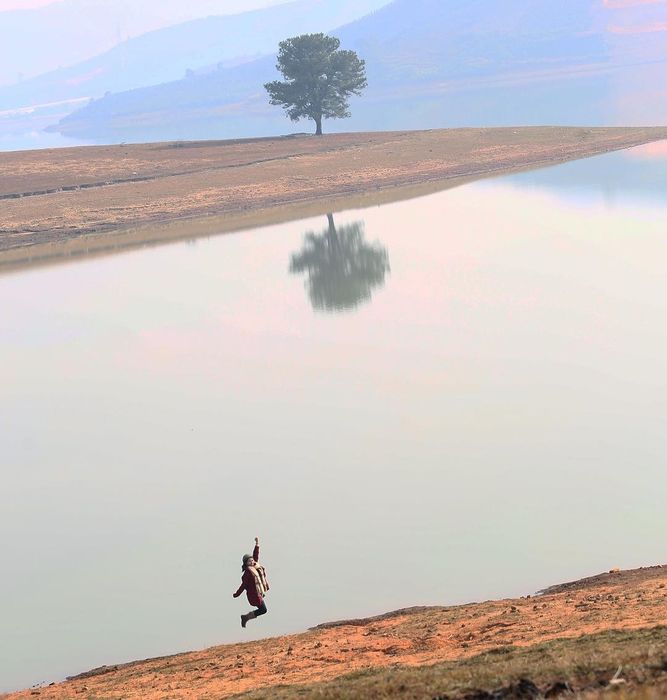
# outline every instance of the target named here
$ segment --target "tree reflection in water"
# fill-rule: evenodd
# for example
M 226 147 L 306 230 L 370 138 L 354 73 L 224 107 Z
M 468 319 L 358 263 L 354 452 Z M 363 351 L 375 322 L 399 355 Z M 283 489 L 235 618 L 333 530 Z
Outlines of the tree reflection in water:
M 390 270 L 387 251 L 378 243 L 368 244 L 364 239 L 363 222 L 354 222 L 337 229 L 332 214 L 327 214 L 329 226 L 320 234 L 307 232 L 302 250 L 291 256 L 290 273 L 308 272 L 306 285 L 313 308 L 319 311 L 340 311 L 353 309 L 371 299 L 373 288 L 383 285 L 386 273 Z

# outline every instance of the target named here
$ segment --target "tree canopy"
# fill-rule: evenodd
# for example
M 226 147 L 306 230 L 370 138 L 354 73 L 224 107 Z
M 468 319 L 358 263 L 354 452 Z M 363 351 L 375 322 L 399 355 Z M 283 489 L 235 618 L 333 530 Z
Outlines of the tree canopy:
M 340 40 L 320 33 L 293 37 L 280 42 L 276 66 L 286 81 L 275 81 L 265 84 L 272 105 L 282 106 L 293 122 L 305 117 L 315 121 L 317 135 L 322 135 L 322 118 L 344 118 L 350 116 L 348 99 L 352 95 L 359 95 L 367 85 L 364 61 L 353 51 L 340 49 Z
M 384 285 L 385 276 L 390 268 L 386 249 L 377 243 L 369 245 L 364 239 L 363 222 L 355 222 L 337 229 L 332 214 L 328 214 L 328 228 L 319 234 L 307 232 L 302 250 L 291 256 L 290 273 L 307 273 L 306 286 L 313 309 L 328 312 L 350 310 L 371 299 L 373 290 Z

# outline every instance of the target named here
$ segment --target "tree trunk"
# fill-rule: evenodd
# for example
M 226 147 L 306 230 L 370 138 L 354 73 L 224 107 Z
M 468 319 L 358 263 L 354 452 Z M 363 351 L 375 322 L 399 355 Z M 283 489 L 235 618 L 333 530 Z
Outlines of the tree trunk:
M 328 222 L 327 241 L 329 252 L 332 256 L 336 256 L 338 253 L 340 248 L 338 236 L 334 221 L 333 214 L 329 213 L 327 215 Z
M 323 132 L 322 131 L 322 115 L 318 115 L 314 117 L 314 118 L 316 125 L 316 135 L 321 136 Z

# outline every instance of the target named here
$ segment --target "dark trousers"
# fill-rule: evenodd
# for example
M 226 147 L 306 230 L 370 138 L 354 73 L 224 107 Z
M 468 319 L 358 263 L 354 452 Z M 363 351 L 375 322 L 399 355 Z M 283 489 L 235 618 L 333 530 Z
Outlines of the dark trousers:
M 258 606 L 254 612 L 255 617 L 257 617 L 263 615 L 267 613 L 267 609 L 266 605 L 264 601 L 262 601 L 262 603 L 259 607 Z

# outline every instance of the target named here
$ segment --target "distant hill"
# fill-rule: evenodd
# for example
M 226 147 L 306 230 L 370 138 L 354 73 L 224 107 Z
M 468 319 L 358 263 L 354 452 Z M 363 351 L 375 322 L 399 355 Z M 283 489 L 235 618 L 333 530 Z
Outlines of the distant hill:
M 358 18 L 386 4 L 390 0 L 297 0 L 297 1 L 231 16 L 212 16 L 154 31 L 126 41 L 103 53 L 85 61 L 0 89 L 0 111 L 88 97 L 99 97 L 108 92 L 118 92 L 184 78 L 186 73 L 209 72 L 219 66 L 243 63 L 274 51 L 278 42 L 289 34 L 329 30 Z
M 345 46 L 357 50 L 368 66 L 369 90 L 354 103 L 352 120 L 326 123 L 327 129 L 356 129 L 429 128 L 441 126 L 558 123 L 562 124 L 667 123 L 667 104 L 661 87 L 667 74 L 664 46 L 667 38 L 667 2 L 659 0 L 644 6 L 612 0 L 562 0 L 557 5 L 539 0 L 466 0 L 395 0 L 389 6 L 335 31 Z M 293 128 L 278 109 L 269 107 L 261 85 L 275 76 L 274 59 L 266 58 L 232 69 L 223 69 L 211 74 L 106 97 L 62 120 L 58 128 L 63 133 L 107 139 L 209 138 L 283 133 Z
M 260 5 L 275 4 L 288 0 L 172 0 L 59 0 L 42 7 L 22 10 L 0 11 L 0 85 L 11 84 L 57 68 L 71 65 L 103 52 L 127 39 L 159 28 L 210 15 L 224 15 L 255 9 Z

